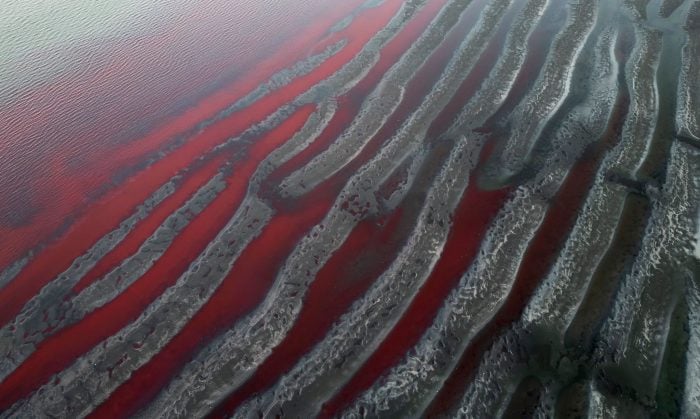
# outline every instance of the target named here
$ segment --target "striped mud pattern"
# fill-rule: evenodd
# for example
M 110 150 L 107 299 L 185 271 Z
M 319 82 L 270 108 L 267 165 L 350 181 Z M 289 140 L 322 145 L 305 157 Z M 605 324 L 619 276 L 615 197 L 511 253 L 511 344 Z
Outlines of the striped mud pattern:
M 467 417 L 589 417 L 593 418 L 700 417 L 700 0 L 350 0 L 317 10 L 312 21 L 229 80 L 221 82 L 157 123 L 123 133 L 116 145 L 88 150 L 80 158 L 101 169 L 81 169 L 71 145 L 25 182 L 30 191 L 13 192 L 0 182 L 0 195 L 7 199 L 0 210 L 0 418 L 87 417 L 290 417 Z M 0 101 L 11 138 L 0 144 L 0 153 L 22 140 L 21 117 L 9 99 Z M 30 192 L 42 203 L 62 195 L 60 206 L 22 204 Z

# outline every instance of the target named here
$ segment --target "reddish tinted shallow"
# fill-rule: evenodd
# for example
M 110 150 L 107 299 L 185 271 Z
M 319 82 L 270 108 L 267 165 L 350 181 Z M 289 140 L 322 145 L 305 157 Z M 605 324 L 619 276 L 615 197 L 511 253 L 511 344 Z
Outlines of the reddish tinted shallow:
M 686 364 L 663 351 L 667 344 L 682 354 L 689 346 L 693 300 L 659 300 L 659 328 L 648 348 L 637 348 L 647 370 L 659 371 L 658 394 L 642 394 L 633 382 L 620 379 L 606 363 L 619 362 L 623 371 L 638 360 L 592 355 L 609 344 L 603 327 L 639 314 L 610 309 L 643 259 L 649 220 L 679 200 L 655 198 L 673 187 L 671 154 L 680 61 L 681 19 L 697 11 L 686 0 L 669 19 L 650 12 L 645 22 L 618 15 L 632 11 L 604 6 L 596 23 L 586 5 L 530 0 L 372 0 L 183 1 L 160 0 L 148 5 L 127 1 L 119 5 L 48 7 L 10 4 L 5 22 L 10 29 L 0 46 L 10 59 L 0 67 L 0 370 L 0 417 L 70 416 L 111 417 L 228 417 L 236 413 L 273 417 L 338 417 L 349 409 L 372 416 L 422 415 L 436 418 L 456 412 L 468 392 L 483 384 L 502 392 L 474 404 L 501 403 L 492 410 L 555 413 L 541 375 L 562 388 L 577 388 L 584 381 L 602 397 L 626 397 L 630 413 L 659 409 L 673 416 L 694 394 L 684 386 Z M 570 353 L 555 342 L 564 336 L 533 342 L 522 316 L 567 243 L 589 253 L 597 243 L 578 243 L 574 229 L 596 182 L 616 182 L 626 207 L 600 259 L 616 273 L 597 272 L 593 282 L 611 277 L 619 290 L 587 293 L 572 325 L 589 347 Z M 484 244 L 502 243 L 525 249 L 513 279 L 495 269 L 487 279 L 506 283 L 510 290 L 471 338 L 452 332 L 440 314 L 474 262 L 486 257 Z M 489 228 L 509 211 L 532 211 L 512 204 L 515 195 L 529 193 L 546 201 L 541 223 L 529 235 L 507 231 L 502 237 Z M 628 148 L 632 106 L 644 106 L 645 86 L 657 86 L 662 111 L 645 145 Z M 646 25 L 664 27 L 659 70 L 643 80 L 626 80 L 646 73 L 629 67 L 655 61 L 654 48 L 635 48 Z M 460 190 L 441 196 L 439 179 L 458 171 L 449 163 L 464 157 L 457 144 L 474 153 L 474 165 Z M 444 214 L 449 230 L 426 246 L 416 245 L 417 229 L 430 229 L 433 219 L 425 214 Z M 531 150 L 514 176 L 495 164 L 509 147 Z M 610 154 L 648 148 L 636 169 L 617 167 L 609 174 Z M 605 122 L 564 120 L 579 105 L 610 110 Z M 411 277 L 413 289 L 395 293 L 392 272 L 410 276 L 411 265 L 430 266 L 426 275 Z M 615 65 L 614 84 L 587 73 L 591 60 L 607 58 Z M 504 352 L 504 366 L 490 363 L 488 353 L 515 329 L 518 340 Z M 436 330 L 453 346 L 436 343 L 437 364 L 430 364 L 420 350 Z M 587 395 L 573 395 L 563 392 L 556 409 L 588 408 Z M 337 327 L 359 313 L 386 313 L 351 331 Z M 677 278 L 688 258 L 670 249 L 668 276 Z M 580 373 L 570 374 L 541 360 L 566 356 Z M 432 400 L 403 400 L 402 385 Z M 545 71 L 567 70 L 563 88 Z M 367 300 L 379 284 L 392 296 Z M 396 411 L 383 411 L 383 401 L 367 402 L 380 393 Z M 501 367 L 513 372 L 509 382 L 497 381 Z M 466 107 L 485 115 L 456 119 Z M 695 139 L 684 136 L 684 153 L 691 153 Z M 424 365 L 427 370 L 400 372 L 405 365 Z M 452 307 L 455 313 L 470 316 L 472 307 Z M 697 191 L 687 189 L 681 197 L 691 203 Z M 487 381 L 476 383 L 477 372 L 486 371 Z M 586 141 L 587 146 L 552 140 Z M 434 372 L 440 380 L 420 379 Z

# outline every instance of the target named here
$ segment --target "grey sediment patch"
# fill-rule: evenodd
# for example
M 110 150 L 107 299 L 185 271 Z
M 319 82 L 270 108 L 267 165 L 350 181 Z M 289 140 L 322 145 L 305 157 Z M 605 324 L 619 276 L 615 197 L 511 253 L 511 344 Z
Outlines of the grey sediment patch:
M 535 375 L 541 380 L 544 387 L 543 398 L 537 408 L 541 417 L 580 417 L 594 411 L 588 407 L 591 403 L 588 399 L 591 382 L 588 377 L 581 377 L 585 367 L 555 349 L 551 352 L 549 344 L 539 341 L 521 322 L 517 322 L 500 336 L 481 359 L 481 363 L 475 379 L 467 390 L 462 400 L 459 416 L 464 418 L 479 417 L 474 415 L 497 411 L 502 415 L 511 402 L 511 398 L 516 391 L 518 382 L 529 375 Z M 639 416 L 620 416 L 622 418 Z M 605 418 L 618 416 L 602 416 Z
M 489 163 L 487 171 L 496 182 L 506 182 L 514 175 L 520 172 L 531 155 L 532 149 L 549 119 L 561 105 L 569 92 L 571 81 L 571 75 L 581 51 L 598 17 L 598 1 L 586 1 L 580 2 L 572 1 L 568 4 L 569 15 L 564 29 L 554 40 L 543 69 L 529 94 L 517 106 L 510 117 L 508 133 L 502 152 Z
M 388 196 L 377 193 L 377 203 L 384 213 L 395 210 L 412 187 L 427 157 L 428 151 L 424 149 L 412 155 L 407 156 L 404 165 L 406 166 L 405 171 L 406 174 L 402 181 L 395 185 L 388 195 Z
M 700 417 L 700 267 L 697 258 L 694 263 L 695 267 L 695 271 L 689 279 L 687 283 L 688 324 L 688 330 L 689 334 L 688 341 L 688 348 L 686 356 L 685 374 L 685 378 L 681 408 L 682 415 L 687 418 Z M 699 182 L 696 177 L 696 182 Z
M 589 397 L 588 404 L 588 417 L 592 419 L 609 419 L 644 418 L 649 416 L 648 412 L 641 406 L 618 392 L 612 392 L 599 382 L 595 381 L 590 381 L 588 388 Z
M 568 326 L 564 340 L 570 356 L 577 359 L 589 357 L 604 321 L 608 314 L 616 293 L 619 288 L 621 278 L 633 262 L 634 258 L 639 251 L 639 244 L 643 235 L 646 221 L 649 216 L 650 207 L 648 198 L 631 191 L 627 191 L 614 233 L 613 239 L 608 245 L 603 256 L 597 264 L 595 270 L 585 291 L 585 296 L 578 306 L 575 316 Z
M 516 323 L 509 329 L 499 336 L 487 352 L 483 356 L 476 377 L 466 390 L 455 417 L 463 418 L 486 417 L 482 415 L 493 415 L 497 417 L 503 417 L 512 396 L 516 390 L 519 382 L 531 373 L 524 368 L 527 364 L 538 357 L 537 351 L 527 345 L 528 335 L 527 331 L 523 330 L 520 324 Z M 539 372 L 538 377 L 546 387 L 551 387 L 550 377 Z M 556 390 L 549 388 L 549 392 Z
M 684 145 L 672 145 L 671 157 L 667 171 L 688 171 L 689 178 L 671 180 L 667 174 L 667 183 L 674 182 L 674 186 L 666 185 L 668 189 L 676 188 L 652 202 L 653 212 L 646 229 L 647 233 L 663 229 L 664 221 L 668 221 L 670 234 L 654 234 L 655 237 L 644 236 L 640 253 L 635 259 L 633 267 L 626 274 L 625 281 L 635 281 L 634 277 L 644 279 L 639 290 L 632 290 L 632 301 L 639 303 L 645 297 L 647 304 L 650 296 L 659 305 L 650 307 L 655 313 L 672 311 L 681 288 L 666 285 L 670 282 L 678 284 L 685 282 L 689 308 L 689 321 L 692 321 L 693 286 L 692 275 L 693 268 L 691 243 L 687 243 L 688 236 L 692 236 L 692 223 L 697 229 L 697 218 L 691 214 L 697 214 L 697 194 L 700 189 L 700 183 L 696 175 L 700 161 L 695 150 Z M 620 327 L 629 326 L 636 333 L 641 328 L 643 333 L 635 338 L 631 335 L 603 334 L 603 342 L 599 341 L 593 387 L 597 388 L 595 396 L 603 406 L 603 414 L 617 409 L 618 417 L 645 416 L 652 412 L 658 414 L 653 402 L 654 390 L 657 384 L 657 376 L 661 354 L 667 351 L 667 325 L 670 316 L 650 319 L 645 317 L 646 305 L 642 312 L 621 314 L 617 305 L 616 318 L 610 317 L 606 327 L 619 328 L 613 322 L 621 319 Z M 697 406 L 697 393 L 691 395 L 698 385 L 686 379 L 683 401 L 676 400 L 684 406 L 688 397 L 696 399 L 690 403 L 690 412 L 694 402 Z M 676 248 L 656 248 L 650 243 L 656 240 L 683 240 L 684 235 L 687 242 Z M 668 258 L 664 257 L 647 260 L 641 259 L 655 254 L 667 256 L 671 254 L 682 255 L 685 251 L 688 255 L 685 262 L 669 264 Z M 650 292 L 648 285 L 660 274 L 666 284 Z M 690 187 L 695 197 L 688 202 L 688 195 L 681 193 L 670 200 L 666 199 L 678 191 Z M 617 339 L 625 340 L 627 336 L 631 340 L 621 344 L 620 351 L 615 347 L 609 347 L 609 343 L 618 344 Z M 689 361 L 686 366 L 686 374 L 693 374 L 694 361 Z M 692 332 L 688 348 L 688 358 L 693 355 Z M 678 204 L 686 209 L 681 211 L 669 207 Z M 673 219 L 661 221 L 654 218 L 662 218 L 668 215 Z M 625 299 L 630 302 L 629 283 Z M 642 379 L 629 379 L 631 373 Z M 634 324 L 635 320 L 642 320 L 644 324 Z M 685 233 L 678 231 L 678 227 L 689 231 Z M 680 232 L 680 238 L 673 235 Z M 625 304 L 622 311 L 630 306 Z
M 429 274 L 439 255 L 448 233 L 450 225 L 449 218 L 467 185 L 471 169 L 476 163 L 482 141 L 474 137 L 460 139 L 430 189 L 414 229 L 406 243 L 390 267 L 333 327 L 323 340 L 272 388 L 262 395 L 251 400 L 235 414 L 239 417 L 246 417 L 261 412 L 268 414 L 283 410 L 286 414 L 305 416 L 317 414 L 323 401 L 331 396 L 336 386 L 344 383 L 371 353 L 408 305 L 418 286 Z M 352 342 L 363 342 L 359 346 Z
M 296 63 L 291 67 L 280 71 L 271 76 L 270 79 L 224 110 L 217 116 L 216 120 L 222 119 L 238 111 L 245 109 L 270 93 L 287 85 L 292 81 L 297 78 L 308 74 L 324 62 L 336 54 L 346 46 L 347 40 L 340 40 L 334 44 L 330 45 L 321 53 L 311 56 L 304 60 Z M 204 129 L 204 126 L 199 127 Z
M 385 1 L 383 0 L 367 0 L 361 7 L 364 9 L 368 9 L 377 7 Z
M 700 0 L 696 0 L 689 5 L 688 15 L 687 20 L 685 27 L 687 30 L 692 31 L 700 30 Z
M 0 274 L 0 289 L 4 288 L 6 285 L 12 281 L 27 264 L 31 259 L 33 255 L 30 254 L 16 261 L 11 264 L 4 270 Z
M 67 322 L 79 320 L 88 312 L 106 303 L 115 297 L 146 272 L 167 250 L 177 235 L 226 188 L 225 173 L 220 173 L 215 176 L 204 186 L 183 206 L 166 219 L 162 225 L 144 243 L 135 254 L 124 260 L 121 265 L 90 286 L 74 298 L 71 309 L 66 310 Z
M 56 278 L 43 287 L 39 293 L 26 303 L 18 315 L 9 323 L 0 329 L 0 372 L 0 378 L 4 378 L 35 350 L 35 345 L 45 337 L 43 331 L 51 327 L 51 322 L 58 320 L 51 318 L 65 296 L 69 294 L 72 287 L 104 256 L 122 242 L 135 226 L 149 215 L 154 208 L 175 191 L 180 176 L 176 176 L 159 188 L 127 218 L 116 228 L 96 242 L 86 253 L 74 260 L 70 267 Z M 46 313 L 47 320 L 42 319 Z
M 143 244 L 136 253 L 125 259 L 119 266 L 76 296 L 65 310 L 58 310 L 64 318 L 66 323 L 78 322 L 84 315 L 113 299 L 144 274 L 164 254 L 181 231 L 211 203 L 215 200 L 226 187 L 226 177 L 230 175 L 230 168 L 224 168 L 196 192 L 186 203 L 167 218 L 163 223 Z M 65 324 L 52 324 L 52 327 L 61 327 Z
M 358 14 L 362 11 L 378 7 L 379 6 L 384 3 L 384 0 L 367 0 L 355 11 L 334 25 L 328 32 L 331 33 L 335 33 L 343 30 L 349 26 Z
M 625 7 L 627 11 L 629 16 L 634 20 L 638 22 L 645 20 L 647 17 L 647 5 L 653 0 L 623 0 L 622 3 Z
M 333 33 L 334 32 L 338 32 L 348 27 L 352 22 L 354 18 L 354 16 L 347 16 L 347 17 L 343 19 L 340 21 L 329 30 L 329 32 Z
M 516 390 L 511 396 L 503 417 L 516 417 L 519 415 L 526 417 L 541 418 L 549 418 L 554 417 L 553 411 L 552 392 L 548 385 L 540 379 L 534 376 L 527 376 L 521 380 Z
M 371 69 L 379 60 L 379 54 L 382 47 L 390 41 L 425 4 L 426 0 L 412 0 L 403 4 L 398 12 L 392 17 L 391 21 L 364 45 L 361 51 L 339 70 L 324 80 L 308 89 L 289 103 L 282 106 L 257 126 L 275 126 L 282 119 L 292 114 L 298 107 L 311 104 L 323 107 L 336 106 L 336 98 L 343 95 L 358 83 Z M 238 138 L 234 138 L 221 145 L 216 149 L 227 147 Z M 255 135 L 260 132 L 260 127 L 248 131 L 247 133 Z M 307 145 L 312 142 L 314 138 L 310 138 L 303 144 Z M 241 137 L 245 137 L 245 132 Z

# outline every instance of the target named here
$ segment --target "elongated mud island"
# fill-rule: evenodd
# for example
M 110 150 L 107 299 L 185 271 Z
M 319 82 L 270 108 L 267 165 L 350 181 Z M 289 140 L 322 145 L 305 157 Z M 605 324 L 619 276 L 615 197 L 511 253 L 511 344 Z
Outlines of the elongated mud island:
M 401 418 L 405 417 L 700 418 L 700 0 L 395 0 L 155 1 L 153 5 L 102 0 L 90 6 L 10 3 L 1 38 L 0 80 L 0 418 Z

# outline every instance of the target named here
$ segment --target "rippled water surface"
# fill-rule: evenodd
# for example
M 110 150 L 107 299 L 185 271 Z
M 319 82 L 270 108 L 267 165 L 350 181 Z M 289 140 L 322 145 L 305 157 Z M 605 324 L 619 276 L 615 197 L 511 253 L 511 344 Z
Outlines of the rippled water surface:
M 47 1 L 3 0 L 0 13 L 0 418 L 88 417 L 484 417 L 700 417 L 700 0 L 264 0 Z

